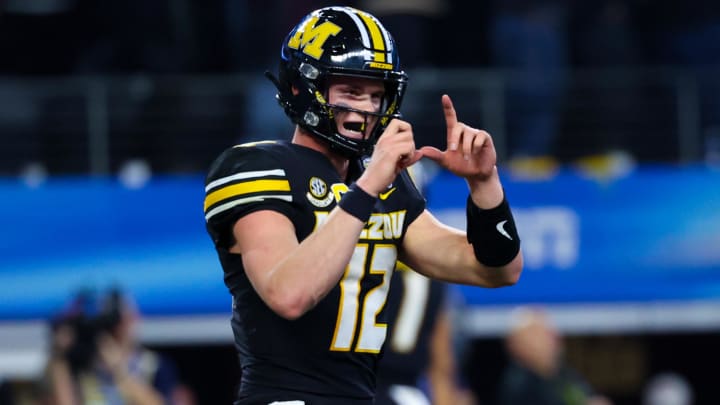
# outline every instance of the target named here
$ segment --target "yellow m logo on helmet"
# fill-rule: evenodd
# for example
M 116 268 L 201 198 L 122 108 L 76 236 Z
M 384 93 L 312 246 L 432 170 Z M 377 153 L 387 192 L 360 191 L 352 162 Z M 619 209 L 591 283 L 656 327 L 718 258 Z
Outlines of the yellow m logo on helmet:
M 288 42 L 288 46 L 293 49 L 301 49 L 306 54 L 316 59 L 320 59 L 324 51 L 323 46 L 329 37 L 337 35 L 343 28 L 329 21 L 316 25 L 319 17 L 315 16 L 308 19 L 295 33 Z

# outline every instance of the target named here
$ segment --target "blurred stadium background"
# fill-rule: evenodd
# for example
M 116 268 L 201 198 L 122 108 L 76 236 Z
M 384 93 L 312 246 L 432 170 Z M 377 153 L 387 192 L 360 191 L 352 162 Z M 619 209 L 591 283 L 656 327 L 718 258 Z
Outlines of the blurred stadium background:
M 502 176 L 514 207 L 526 257 L 526 271 L 518 287 L 494 291 L 454 287 L 458 346 L 463 377 L 483 404 L 492 404 L 494 387 L 505 360 L 501 339 L 508 326 L 510 312 L 522 304 L 546 307 L 567 339 L 568 360 L 617 404 L 639 404 L 649 378 L 669 370 L 685 377 L 694 390 L 696 404 L 720 404 L 714 371 L 720 361 L 720 34 L 720 5 L 711 1 L 684 2 L 639 0 L 454 2 L 409 1 L 397 10 L 369 0 L 349 3 L 375 11 L 395 36 L 411 79 L 404 110 L 421 144 L 445 145 L 440 94 L 451 94 L 461 120 L 489 130 L 497 143 Z M 80 288 L 101 289 L 117 285 L 133 294 L 143 315 L 140 341 L 171 356 L 202 404 L 231 402 L 238 373 L 229 324 L 230 298 L 222 284 L 222 272 L 205 231 L 202 211 L 203 175 L 213 158 L 229 145 L 265 138 L 287 139 L 292 129 L 273 99 L 273 88 L 261 73 L 273 68 L 283 36 L 306 11 L 329 3 L 314 1 L 276 1 L 0 0 L 0 225 L 0 381 L 22 384 L 37 378 L 47 357 L 47 322 Z M 448 174 L 428 168 L 428 206 L 444 220 L 463 228 L 465 185 Z M 522 152 L 529 131 L 541 140 L 534 150 Z

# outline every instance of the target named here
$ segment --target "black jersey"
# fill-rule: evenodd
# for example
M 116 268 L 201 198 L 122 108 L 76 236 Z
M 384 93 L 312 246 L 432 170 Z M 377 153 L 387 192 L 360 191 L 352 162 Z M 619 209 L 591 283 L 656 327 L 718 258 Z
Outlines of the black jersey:
M 389 331 L 378 373 L 378 383 L 381 389 L 397 384 L 412 386 L 417 385 L 429 363 L 431 341 L 437 319 L 446 303 L 446 285 L 442 282 L 422 276 L 400 263 L 394 274 L 386 310 L 392 325 Z
M 312 149 L 286 142 L 262 142 L 237 146 L 224 152 L 212 166 L 206 182 L 205 213 L 208 231 L 213 240 L 224 271 L 224 280 L 233 298 L 232 326 L 242 369 L 240 397 L 263 396 L 275 392 L 302 392 L 356 399 L 371 399 L 374 393 L 376 362 L 386 336 L 385 303 L 398 251 L 408 226 L 425 209 L 425 202 L 406 172 L 402 172 L 378 199 L 372 214 L 361 234 L 354 253 L 342 279 L 314 308 L 296 320 L 287 320 L 274 313 L 262 300 L 253 288 L 244 270 L 241 256 L 227 251 L 233 245 L 232 226 L 241 217 L 257 210 L 274 210 L 288 217 L 295 226 L 297 239 L 302 241 L 321 224 L 348 188 L 326 156 Z M 350 169 L 349 182 L 360 176 L 364 163 L 358 159 Z

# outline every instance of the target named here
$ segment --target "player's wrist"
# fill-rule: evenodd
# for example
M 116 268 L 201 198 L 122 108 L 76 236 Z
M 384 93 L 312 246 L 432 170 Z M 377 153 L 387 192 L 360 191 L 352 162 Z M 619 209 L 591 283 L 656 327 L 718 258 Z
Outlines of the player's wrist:
M 375 188 L 371 186 L 368 182 L 364 177 L 360 177 L 357 181 L 350 186 L 350 187 L 355 186 L 359 188 L 365 193 L 375 198 L 377 198 L 379 194 L 380 191 L 375 191 Z
M 520 249 L 520 240 L 509 204 L 504 196 L 500 204 L 490 209 L 482 209 L 473 203 L 473 199 L 469 196 L 467 200 L 467 240 L 472 246 L 477 260 L 482 264 L 493 267 L 503 266 L 511 262 L 517 255 Z
M 367 222 L 374 208 L 375 203 L 377 199 L 377 195 L 373 196 L 367 192 L 356 183 L 353 183 L 339 201 L 338 206 L 343 210 L 355 217 L 364 223 Z
M 491 176 L 481 179 L 470 178 L 466 179 L 470 190 L 470 196 L 474 204 L 481 209 L 491 209 L 501 204 L 504 199 L 504 191 L 496 168 L 493 172 Z

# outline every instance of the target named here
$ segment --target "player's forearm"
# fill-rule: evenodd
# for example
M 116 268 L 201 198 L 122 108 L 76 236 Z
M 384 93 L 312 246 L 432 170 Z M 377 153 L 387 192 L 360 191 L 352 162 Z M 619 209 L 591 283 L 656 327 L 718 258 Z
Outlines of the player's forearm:
M 495 285 L 500 287 L 513 285 L 518 282 L 522 272 L 523 266 L 523 258 L 522 253 L 520 250 L 513 260 L 506 265 L 500 267 L 490 268 L 485 268 L 485 272 L 489 273 L 489 276 L 495 280 Z
M 523 261 L 522 252 L 518 251 L 514 257 L 506 264 L 499 266 L 491 266 L 481 263 L 476 256 L 473 247 L 465 241 L 466 245 L 462 248 L 462 258 L 460 259 L 458 268 L 471 272 L 479 282 L 475 284 L 487 287 L 494 288 L 513 285 L 517 283 L 522 272 L 523 266 Z
M 451 275 L 452 279 L 447 281 L 458 283 L 468 284 L 492 288 L 501 287 L 515 284 L 518 280 L 522 269 L 522 257 L 519 251 L 517 256 L 505 265 L 497 267 L 491 267 L 479 262 L 465 236 L 455 243 L 448 244 L 444 251 L 449 259 L 444 263 L 438 263 L 438 269 L 444 274 Z
M 489 287 L 497 287 L 514 284 L 518 279 L 522 266 L 522 257 L 516 257 L 503 266 L 497 267 L 490 267 L 480 263 L 475 255 L 473 247 L 468 241 L 466 233 L 441 223 L 431 214 L 426 211 L 417 218 L 410 226 L 404 240 L 402 257 L 412 268 L 428 277 L 434 278 L 448 282 Z
M 270 275 L 272 279 L 268 285 L 266 302 L 270 301 L 270 305 L 277 314 L 289 319 L 295 319 L 314 307 L 339 281 L 351 258 L 364 225 L 361 221 L 337 207 L 319 228 L 298 245 L 294 250 L 276 265 Z
M 481 266 L 480 270 L 494 286 L 501 286 L 514 284 L 518 280 L 523 264 L 522 254 L 520 250 L 520 240 L 510 206 L 504 195 L 504 191 L 495 166 L 491 176 L 482 181 L 467 181 L 470 188 L 470 197 L 467 203 L 467 227 L 466 234 L 476 260 Z

